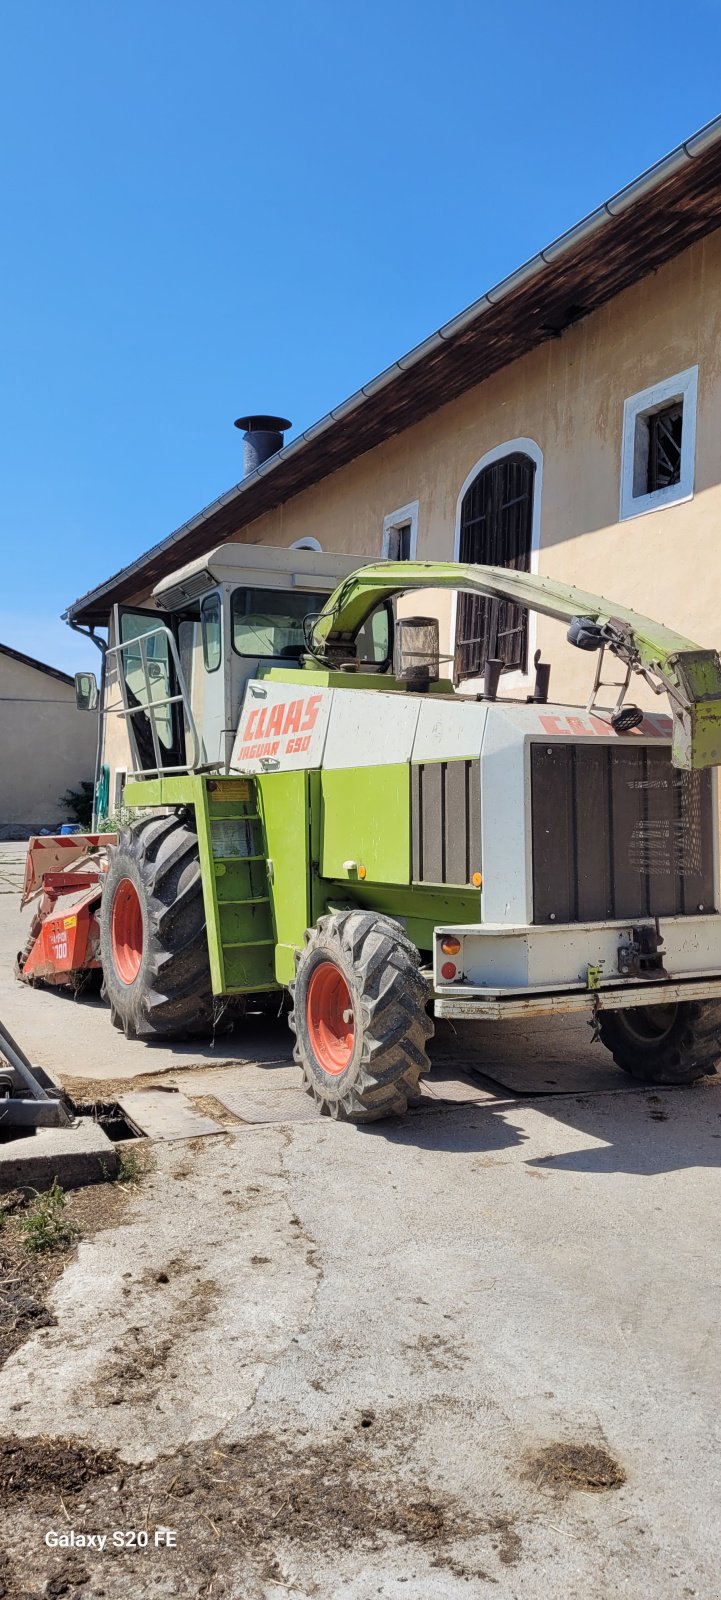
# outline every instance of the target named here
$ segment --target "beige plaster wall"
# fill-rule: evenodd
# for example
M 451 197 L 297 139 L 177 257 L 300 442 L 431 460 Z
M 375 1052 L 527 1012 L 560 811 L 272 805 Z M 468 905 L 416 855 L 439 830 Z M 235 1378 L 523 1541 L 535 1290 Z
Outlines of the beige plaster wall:
M 97 715 L 76 710 L 74 687 L 0 653 L 0 749 L 4 755 L 0 764 L 0 837 L 26 837 L 33 829 L 45 826 L 53 828 L 72 819 L 60 803 L 60 796 L 69 788 L 77 789 L 82 780 L 93 781 L 95 768 L 97 728 Z

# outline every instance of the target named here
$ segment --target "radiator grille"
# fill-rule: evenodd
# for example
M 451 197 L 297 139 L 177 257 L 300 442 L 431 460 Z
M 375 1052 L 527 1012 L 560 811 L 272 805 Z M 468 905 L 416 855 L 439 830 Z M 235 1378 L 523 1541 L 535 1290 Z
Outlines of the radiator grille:
M 588 921 L 660 915 L 687 915 L 713 909 L 713 826 L 711 772 L 682 772 L 671 765 L 670 751 L 641 745 L 616 747 L 556 744 L 550 748 L 535 744 L 531 750 L 531 780 L 534 923 Z
M 412 765 L 411 770 L 412 853 L 412 880 L 418 882 L 469 885 L 472 874 L 481 870 L 481 807 L 479 759 Z

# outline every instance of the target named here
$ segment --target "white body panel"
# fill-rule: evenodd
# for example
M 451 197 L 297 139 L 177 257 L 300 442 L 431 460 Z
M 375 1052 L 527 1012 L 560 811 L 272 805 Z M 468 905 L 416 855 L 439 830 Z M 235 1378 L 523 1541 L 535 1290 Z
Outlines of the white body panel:
M 431 762 L 439 760 L 476 759 L 480 753 L 489 705 L 466 698 L 446 696 L 421 698 L 417 728 L 411 758 L 416 762 Z
M 420 708 L 419 697 L 396 693 L 386 694 L 370 691 L 334 689 L 330 692 L 333 698 L 323 761 L 324 768 L 342 769 L 369 765 L 378 766 L 411 761 Z
M 279 770 L 302 770 L 321 767 L 331 709 L 333 690 L 311 686 L 307 688 L 293 684 L 252 681 L 248 686 L 230 761 L 231 770 L 252 773 Z
M 498 997 L 526 990 L 588 989 L 588 966 L 600 967 L 599 988 L 625 983 L 636 986 L 637 979 L 623 979 L 618 972 L 618 946 L 632 942 L 633 926 L 654 926 L 652 919 L 642 918 L 632 925 L 611 922 L 533 926 L 467 925 L 437 929 L 434 953 L 434 984 L 441 995 Z M 664 967 L 671 980 L 705 976 L 721 976 L 721 915 L 660 918 Z M 453 957 L 458 977 L 449 983 L 440 976 L 444 960 L 439 941 L 450 933 L 461 942 L 461 953 Z M 648 980 L 646 987 L 658 989 L 658 985 Z

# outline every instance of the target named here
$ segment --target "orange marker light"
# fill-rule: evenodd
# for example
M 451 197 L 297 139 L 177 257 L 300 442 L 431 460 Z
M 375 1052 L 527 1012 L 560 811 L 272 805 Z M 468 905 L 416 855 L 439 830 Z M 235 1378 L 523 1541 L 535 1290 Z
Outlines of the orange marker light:
M 474 872 L 471 877 L 471 883 L 474 887 L 478 888 L 482 887 L 483 878 L 481 872 Z
M 367 875 L 367 870 L 364 864 L 359 864 L 358 869 L 358 875 L 359 879 L 364 880 Z
M 441 943 L 441 949 L 444 954 L 449 955 L 458 955 L 461 950 L 461 944 L 460 939 L 450 936 L 443 939 Z

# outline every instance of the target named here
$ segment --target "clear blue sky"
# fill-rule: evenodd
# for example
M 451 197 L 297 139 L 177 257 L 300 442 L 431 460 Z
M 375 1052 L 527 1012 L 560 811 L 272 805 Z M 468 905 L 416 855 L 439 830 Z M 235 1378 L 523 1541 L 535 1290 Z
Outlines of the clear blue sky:
M 647 6 L 608 0 L 604 7 L 463 0 L 164 0 L 5 0 L 0 5 L 0 139 L 5 169 L 2 186 L 0 451 L 3 459 L 0 639 L 72 670 L 88 657 L 58 616 L 70 601 L 164 536 L 241 477 L 241 441 L 232 419 L 248 410 L 280 411 L 301 430 L 720 110 L 721 5 L 717 1 Z

